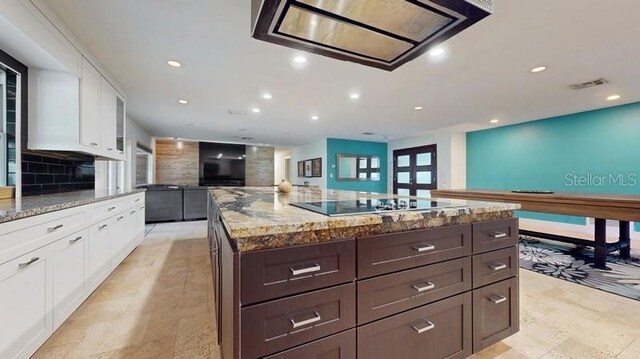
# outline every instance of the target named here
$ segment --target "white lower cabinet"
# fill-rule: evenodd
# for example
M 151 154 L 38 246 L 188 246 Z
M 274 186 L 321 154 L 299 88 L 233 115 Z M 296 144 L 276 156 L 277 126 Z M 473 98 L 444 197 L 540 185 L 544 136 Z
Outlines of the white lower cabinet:
M 0 358 L 28 358 L 49 336 L 52 332 L 51 307 L 50 295 L 51 291 L 49 278 L 50 274 L 48 263 L 50 247 L 48 246 L 0 265 Z
M 112 252 L 112 241 L 116 239 L 110 236 L 110 232 L 113 232 L 115 218 L 111 218 L 94 225 L 89 228 L 89 238 L 87 248 L 87 276 L 86 284 L 87 288 L 97 288 L 109 275 L 112 268 L 111 264 Z
M 53 281 L 53 320 L 54 330 L 58 328 L 82 303 L 85 297 L 85 287 L 86 255 L 87 257 L 86 248 L 89 240 L 88 229 L 69 236 L 51 245 L 54 250 L 53 257 L 51 261 Z
M 25 243 L 43 243 L 38 250 L 26 244 L 25 255 L 15 249 L 15 256 L 0 259 L 0 359 L 29 358 L 109 275 L 144 238 L 144 211 L 139 203 L 144 203 L 144 193 L 133 197 L 129 196 L 104 203 L 89 205 L 84 209 L 61 210 L 48 222 L 30 218 L 0 225 L 0 233 L 17 230 L 23 232 Z M 49 222 L 60 223 L 66 228 L 73 228 L 73 232 L 67 231 L 41 233 L 30 229 L 50 226 Z M 69 217 L 80 221 L 76 228 L 65 222 Z M 92 217 L 89 215 L 101 212 L 114 213 L 109 216 Z M 4 243 L 0 240 L 0 253 Z

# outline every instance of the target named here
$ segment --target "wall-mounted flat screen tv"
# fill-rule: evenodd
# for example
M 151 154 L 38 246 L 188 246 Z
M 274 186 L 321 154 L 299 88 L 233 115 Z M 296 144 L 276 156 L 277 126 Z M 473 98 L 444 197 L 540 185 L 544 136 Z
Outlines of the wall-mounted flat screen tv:
M 225 144 L 200 142 L 200 186 L 245 186 L 245 161 L 246 145 Z

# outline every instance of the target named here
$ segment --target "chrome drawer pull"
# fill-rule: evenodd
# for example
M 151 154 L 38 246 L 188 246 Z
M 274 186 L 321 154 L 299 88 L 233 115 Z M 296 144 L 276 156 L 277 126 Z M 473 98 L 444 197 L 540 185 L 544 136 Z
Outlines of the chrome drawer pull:
M 124 217 L 125 216 L 121 216 L 117 218 L 117 221 L 119 221 L 123 219 Z
M 426 321 L 425 326 L 419 327 L 417 325 L 413 325 L 412 328 L 419 334 L 426 332 L 435 328 L 435 324 L 430 321 Z
M 314 316 L 313 318 L 297 322 L 294 319 L 290 319 L 291 322 L 294 329 L 304 326 L 312 324 L 320 321 L 321 317 L 319 313 L 318 312 L 314 312 Z
M 495 263 L 488 266 L 493 269 L 495 271 L 499 271 L 507 268 L 507 265 L 502 263 Z
M 98 146 L 98 143 L 92 142 L 89 144 L 92 146 Z
M 115 209 L 117 207 L 113 206 L 115 207 L 110 207 L 107 209 L 109 212 Z
M 80 236 L 74 239 L 69 240 L 70 245 L 71 244 L 74 244 L 79 241 L 82 240 L 83 237 Z
M 106 148 L 107 151 L 111 151 L 114 149 L 112 148 Z
M 23 263 L 21 263 L 17 266 L 21 269 L 27 267 L 36 262 L 40 259 L 39 257 L 35 257 L 33 258 L 27 262 Z
M 132 215 L 136 213 L 137 212 L 134 210 L 129 213 Z
M 295 276 L 317 272 L 321 270 L 321 266 L 320 265 L 316 263 L 311 266 L 297 269 L 290 267 L 291 272 L 293 276 Z
M 99 225 L 98 229 L 101 230 L 107 227 L 109 225 L 105 224 L 104 224 L 100 226 Z
M 432 282 L 427 282 L 426 285 L 422 286 L 418 285 L 413 285 L 412 287 L 420 293 L 424 292 L 425 291 L 430 290 L 435 288 L 435 284 L 431 283 Z
M 49 232 L 52 232 L 57 230 L 63 228 L 64 225 L 60 224 L 59 225 L 55 225 L 57 226 L 47 228 L 48 233 Z
M 420 252 L 424 252 L 434 250 L 435 248 L 435 246 L 431 244 L 426 244 L 422 245 L 418 245 L 413 247 L 416 251 Z
M 141 198 L 140 200 L 139 198 L 135 200 L 136 204 L 138 202 L 140 202 Z
M 489 300 L 495 304 L 499 304 L 504 302 L 507 301 L 507 298 L 503 296 L 499 295 L 493 295 L 489 297 Z
M 495 239 L 498 239 L 507 237 L 507 233 L 503 232 L 495 231 L 490 233 L 489 236 Z

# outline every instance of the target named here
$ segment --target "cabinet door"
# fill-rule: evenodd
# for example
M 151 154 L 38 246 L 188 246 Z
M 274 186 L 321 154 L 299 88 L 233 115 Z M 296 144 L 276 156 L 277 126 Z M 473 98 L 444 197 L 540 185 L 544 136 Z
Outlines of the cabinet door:
M 101 109 L 100 105 L 101 87 L 102 76 L 87 60 L 83 58 L 82 63 L 82 77 L 80 83 L 80 143 L 87 146 L 98 149 L 105 145 L 101 143 L 100 124 L 100 117 Z
M 85 273 L 85 247 L 89 238 L 88 234 L 88 230 L 85 230 L 64 238 L 52 245 L 55 250 L 52 258 L 53 294 L 53 315 L 54 329 L 57 329 L 80 305 L 84 299 L 85 293 L 84 289 Z
M 109 275 L 111 267 L 110 258 L 111 260 L 111 246 L 109 242 L 109 233 L 113 220 L 107 220 L 90 227 L 89 232 L 89 239 L 87 247 L 87 276 L 86 287 L 87 293 L 92 292 Z
M 51 291 L 50 283 L 47 279 L 48 274 L 47 253 L 49 246 L 33 252 L 6 263 L 0 266 L 0 358 L 27 358 L 45 341 L 52 332 L 50 291 Z
M 127 225 L 129 216 L 128 217 L 128 211 L 116 215 L 113 225 L 109 231 L 109 240 L 112 246 L 112 251 L 113 255 L 111 259 L 111 264 L 112 268 L 116 268 L 118 264 L 122 262 L 128 253 L 125 253 L 129 242 L 128 238 L 129 226 Z
M 117 102 L 117 97 L 116 92 L 112 85 L 105 79 L 101 77 L 101 112 L 100 123 L 102 148 L 107 151 L 107 156 L 116 156 L 115 152 L 116 150 L 116 124 Z
M 126 129 L 125 120 L 126 116 L 125 111 L 125 102 L 120 96 L 116 95 L 116 148 L 120 155 L 125 155 L 125 127 Z
M 485 348 L 518 332 L 519 330 L 519 309 L 518 278 L 516 277 L 481 288 L 473 291 L 473 349 L 474 353 L 478 352 Z

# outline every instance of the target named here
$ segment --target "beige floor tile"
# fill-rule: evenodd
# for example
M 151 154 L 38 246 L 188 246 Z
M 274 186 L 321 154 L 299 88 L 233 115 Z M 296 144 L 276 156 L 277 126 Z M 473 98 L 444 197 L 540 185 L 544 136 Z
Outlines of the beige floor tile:
M 640 358 L 640 339 L 636 339 L 636 340 L 621 352 L 616 358 L 621 359 L 636 359 Z M 637 321 L 636 324 L 637 326 Z
M 561 344 L 541 357 L 543 359 L 611 359 L 612 357 L 592 347 L 573 339 L 568 339 Z

